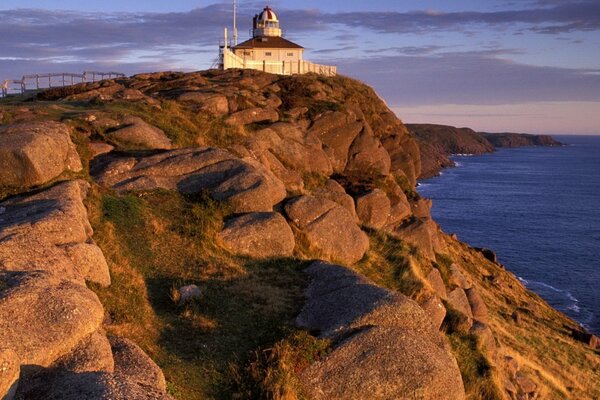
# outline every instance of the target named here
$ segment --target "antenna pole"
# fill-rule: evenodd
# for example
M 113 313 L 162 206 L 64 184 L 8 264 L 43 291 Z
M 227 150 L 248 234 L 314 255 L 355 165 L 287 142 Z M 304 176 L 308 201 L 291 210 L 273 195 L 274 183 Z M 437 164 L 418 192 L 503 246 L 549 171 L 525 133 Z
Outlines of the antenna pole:
M 233 32 L 234 46 L 237 46 L 238 42 L 237 20 L 237 1 L 233 0 Z

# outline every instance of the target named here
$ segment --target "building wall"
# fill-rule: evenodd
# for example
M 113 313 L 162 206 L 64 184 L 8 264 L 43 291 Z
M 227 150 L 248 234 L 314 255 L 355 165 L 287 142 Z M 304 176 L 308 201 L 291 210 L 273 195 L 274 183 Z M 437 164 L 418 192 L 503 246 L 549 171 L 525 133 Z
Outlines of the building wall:
M 304 49 L 279 49 L 257 48 L 252 49 L 235 49 L 234 52 L 237 56 L 247 61 L 284 61 L 288 62 L 295 61 L 299 61 L 303 59 L 303 53 Z
M 225 69 L 233 68 L 258 70 L 275 74 L 288 75 L 310 73 L 315 73 L 327 76 L 335 76 L 338 69 L 334 66 L 330 66 L 317 64 L 304 60 L 264 60 L 257 60 L 243 59 L 235 54 L 226 47 L 221 53 L 222 59 L 222 68 Z

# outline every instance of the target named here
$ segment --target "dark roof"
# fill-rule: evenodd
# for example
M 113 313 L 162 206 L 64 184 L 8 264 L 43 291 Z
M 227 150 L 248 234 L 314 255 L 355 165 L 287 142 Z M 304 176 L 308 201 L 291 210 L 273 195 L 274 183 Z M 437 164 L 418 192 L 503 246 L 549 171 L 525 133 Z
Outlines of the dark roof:
M 280 37 L 271 37 L 259 37 L 250 39 L 234 47 L 237 49 L 256 48 L 298 48 L 302 49 L 303 47 L 292 42 L 284 38 Z

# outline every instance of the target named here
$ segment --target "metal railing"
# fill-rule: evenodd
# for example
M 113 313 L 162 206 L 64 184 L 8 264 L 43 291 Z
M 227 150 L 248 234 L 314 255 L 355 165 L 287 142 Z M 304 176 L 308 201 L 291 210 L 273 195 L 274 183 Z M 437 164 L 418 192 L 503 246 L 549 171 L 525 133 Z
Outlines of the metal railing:
M 55 87 L 64 87 L 86 82 L 94 82 L 106 79 L 125 77 L 125 74 L 117 72 L 84 71 L 82 74 L 64 72 L 58 73 L 33 74 L 25 75 L 19 80 L 4 80 L 1 86 L 0 97 L 5 97 L 11 94 L 22 94 L 30 90 L 37 90 Z

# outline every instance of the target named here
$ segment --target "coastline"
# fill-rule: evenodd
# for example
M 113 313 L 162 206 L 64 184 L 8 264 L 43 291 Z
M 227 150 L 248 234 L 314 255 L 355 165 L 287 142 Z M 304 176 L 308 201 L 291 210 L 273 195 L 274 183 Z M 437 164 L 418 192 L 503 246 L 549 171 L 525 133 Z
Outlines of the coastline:
M 474 163 L 479 169 L 495 168 L 494 178 L 503 181 L 510 192 L 510 186 L 507 182 L 515 176 L 502 176 L 502 168 L 518 170 L 523 165 L 513 165 L 521 159 L 536 153 L 534 148 L 522 149 L 526 154 L 517 154 L 517 161 L 511 160 L 514 150 L 499 152 L 496 158 L 463 156 L 452 156 L 452 160 L 463 159 L 458 168 L 441 176 L 419 181 L 418 192 L 433 200 L 432 214 L 445 231 L 457 233 L 459 239 L 473 246 L 488 247 L 498 254 L 500 261 L 529 289 L 542 296 L 550 305 L 577 321 L 585 329 L 598 334 L 600 330 L 592 299 L 573 290 L 568 279 L 562 279 L 554 270 L 562 268 L 572 274 L 582 268 L 581 264 L 591 264 L 594 260 L 583 260 L 585 251 L 580 236 L 570 239 L 577 242 L 570 245 L 564 244 L 565 249 L 560 248 L 566 234 L 553 231 L 553 224 L 561 227 L 578 218 L 586 219 L 585 213 L 561 216 L 561 211 L 544 221 L 543 214 L 552 212 L 545 209 L 545 203 L 540 204 L 535 201 L 520 201 L 502 193 L 499 185 L 489 184 L 486 189 L 495 189 L 494 204 L 484 205 L 476 186 L 491 179 L 488 172 L 483 172 L 479 179 L 474 171 Z M 534 199 L 536 195 L 536 182 L 527 182 L 529 186 L 520 185 L 527 193 L 527 199 Z M 463 227 L 456 216 L 460 214 L 469 215 L 468 221 L 476 227 Z M 538 248 L 553 252 L 555 260 L 542 254 Z M 534 230 L 530 238 L 523 234 L 523 230 Z M 575 143 L 565 143 L 565 148 L 580 147 Z M 585 139 L 590 137 L 569 136 L 574 139 Z M 559 249 L 570 256 L 561 256 Z M 587 276 L 582 270 L 580 280 Z M 561 135 L 560 140 L 570 142 Z M 464 203 L 472 204 L 469 209 Z M 585 237 L 585 232 L 580 232 L 581 236 Z M 467 184 L 460 179 L 469 180 Z M 504 160 L 496 162 L 499 157 Z M 452 207 L 463 207 L 457 210 Z

